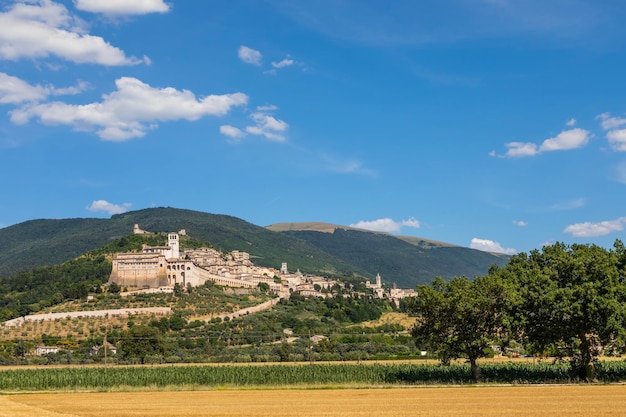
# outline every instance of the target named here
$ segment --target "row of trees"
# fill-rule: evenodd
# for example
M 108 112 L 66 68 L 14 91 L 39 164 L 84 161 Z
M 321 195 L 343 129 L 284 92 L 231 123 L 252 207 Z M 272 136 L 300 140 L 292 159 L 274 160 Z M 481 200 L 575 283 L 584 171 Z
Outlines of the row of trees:
M 569 358 L 573 375 L 583 380 L 593 380 L 595 376 L 594 362 L 600 354 L 621 354 L 626 345 L 626 250 L 623 243 L 617 239 L 612 250 L 593 245 L 555 243 L 542 249 L 515 255 L 505 267 L 492 267 L 487 275 L 471 280 L 460 276 L 448 282 L 438 277 L 431 285 L 418 286 L 419 296 L 407 302 L 406 309 L 418 315 L 418 320 L 412 332 L 418 344 L 436 352 L 443 364 L 464 356 L 470 362 L 474 380 L 480 380 L 480 370 L 476 360 L 487 355 L 493 345 L 498 345 L 505 349 L 514 341 L 522 343 L 528 352 Z

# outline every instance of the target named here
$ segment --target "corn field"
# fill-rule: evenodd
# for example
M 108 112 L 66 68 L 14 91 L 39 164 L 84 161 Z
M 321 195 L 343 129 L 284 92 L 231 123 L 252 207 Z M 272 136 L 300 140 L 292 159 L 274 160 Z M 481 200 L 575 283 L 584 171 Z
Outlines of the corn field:
M 411 364 L 284 364 L 256 366 L 167 366 L 145 367 L 79 367 L 0 370 L 0 391 L 26 390 L 103 390 L 124 387 L 155 387 L 178 386 L 214 387 L 227 386 L 238 387 L 255 386 L 326 385 L 347 385 L 351 384 L 376 385 L 469 384 L 473 382 L 469 366 L 460 364 L 448 366 Z M 500 363 L 481 366 L 483 382 L 492 383 L 561 383 L 578 382 L 571 378 L 568 363 Z M 597 367 L 599 381 L 604 382 L 626 381 L 626 361 L 621 361 L 600 362 Z

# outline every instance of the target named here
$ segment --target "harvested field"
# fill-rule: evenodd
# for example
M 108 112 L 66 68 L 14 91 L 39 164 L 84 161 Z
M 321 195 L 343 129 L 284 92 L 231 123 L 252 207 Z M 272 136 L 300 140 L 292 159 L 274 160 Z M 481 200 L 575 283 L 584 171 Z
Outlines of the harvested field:
M 626 409 L 626 388 L 622 385 L 569 385 L 559 386 L 455 387 L 432 387 L 399 389 L 277 390 L 181 391 L 89 393 L 59 393 L 8 395 L 0 396 L 0 416 L 23 417 L 31 416 L 58 417 L 116 416 L 121 417 L 152 416 L 158 417 L 173 416 L 199 417 L 204 416 L 292 416 L 323 417 L 376 416 L 388 417 L 415 416 L 428 417 L 449 416 L 462 417 L 513 416 L 525 417 L 544 416 L 623 416 Z

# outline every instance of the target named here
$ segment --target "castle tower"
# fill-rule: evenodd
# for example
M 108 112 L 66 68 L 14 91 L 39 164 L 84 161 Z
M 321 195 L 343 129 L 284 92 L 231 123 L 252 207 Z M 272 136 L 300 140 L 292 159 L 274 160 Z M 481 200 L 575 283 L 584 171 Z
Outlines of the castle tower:
M 176 233 L 169 233 L 168 236 L 168 245 L 170 248 L 170 258 L 174 258 L 177 259 L 180 257 L 179 240 L 179 235 Z
M 287 263 L 285 262 L 283 262 L 281 266 L 280 272 L 282 275 L 286 275 L 288 274 Z
M 376 280 L 376 286 L 378 287 L 382 287 L 382 283 L 381 278 L 379 273 L 377 273 Z

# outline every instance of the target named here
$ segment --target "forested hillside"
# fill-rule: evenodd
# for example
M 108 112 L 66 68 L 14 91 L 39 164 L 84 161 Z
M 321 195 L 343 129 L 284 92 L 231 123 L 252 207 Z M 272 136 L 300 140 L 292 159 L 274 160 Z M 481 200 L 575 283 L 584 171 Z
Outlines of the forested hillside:
M 303 272 L 331 275 L 338 274 L 371 276 L 366 270 L 346 263 L 323 251 L 305 242 L 282 234 L 276 233 L 234 217 L 172 208 L 152 208 L 113 216 L 109 219 L 87 219 L 35 220 L 0 229 L 0 277 L 5 277 L 40 266 L 59 264 L 91 251 L 132 232 L 134 224 L 139 224 L 142 229 L 154 232 L 167 232 L 185 229 L 189 236 L 207 242 L 225 251 L 240 250 L 250 253 L 254 263 L 258 265 L 279 268 L 282 262 L 287 262 L 294 270 L 298 268 Z
M 504 265 L 509 258 L 470 249 L 417 239 L 400 238 L 387 234 L 337 228 L 334 233 L 323 233 L 312 231 L 299 231 L 275 232 L 234 217 L 173 208 L 151 208 L 113 216 L 109 219 L 34 220 L 0 229 L 0 277 L 7 277 L 42 266 L 61 264 L 131 233 L 135 224 L 150 232 L 167 232 L 185 229 L 188 236 L 209 243 L 219 249 L 227 251 L 238 250 L 250 253 L 252 261 L 259 266 L 279 268 L 282 262 L 287 262 L 290 270 L 300 269 L 303 273 L 326 275 L 360 276 L 371 279 L 379 272 L 386 284 L 396 283 L 400 286 L 411 288 L 418 284 L 431 281 L 439 275 L 447 279 L 459 275 L 472 277 L 486 273 L 492 264 Z
M 348 263 L 357 265 L 373 273 L 380 273 L 384 281 L 388 283 L 394 282 L 401 287 L 412 287 L 417 284 L 428 283 L 438 276 L 449 279 L 455 276 L 466 276 L 472 278 L 486 273 L 491 265 L 496 264 L 502 266 L 508 261 L 509 257 L 495 255 L 471 249 L 453 246 L 433 246 L 429 249 L 419 245 L 409 243 L 392 235 L 338 228 L 332 233 L 309 231 L 288 231 L 283 233 L 293 237 L 307 241 L 321 250 L 330 253 Z

